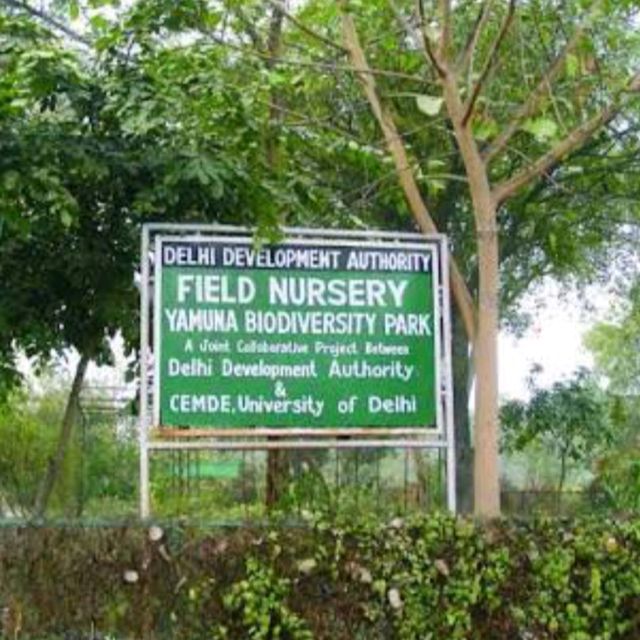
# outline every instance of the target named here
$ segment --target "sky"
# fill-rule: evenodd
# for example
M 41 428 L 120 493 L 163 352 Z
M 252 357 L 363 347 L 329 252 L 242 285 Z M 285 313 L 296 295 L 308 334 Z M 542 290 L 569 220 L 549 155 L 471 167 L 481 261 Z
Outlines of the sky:
M 533 364 L 542 365 L 542 372 L 536 377 L 538 386 L 550 386 L 553 382 L 569 377 L 580 366 L 593 367 L 593 359 L 583 343 L 585 334 L 595 324 L 612 318 L 615 306 L 612 294 L 604 287 L 595 285 L 587 288 L 582 294 L 574 293 L 567 294 L 558 283 L 548 282 L 534 293 L 525 297 L 523 307 L 532 313 L 534 321 L 521 338 L 502 331 L 499 342 L 499 359 L 500 395 L 502 399 L 528 398 L 527 378 Z M 582 300 L 589 300 L 590 308 L 586 310 Z
M 528 397 L 526 380 L 533 365 L 541 365 L 543 370 L 537 378 L 539 386 L 548 386 L 557 380 L 567 377 L 580 366 L 592 366 L 592 360 L 583 343 L 583 336 L 592 324 L 584 320 L 576 308 L 556 304 L 541 312 L 531 328 L 520 338 L 504 332 L 500 335 L 499 346 L 499 366 L 500 396 L 505 399 L 522 398 Z

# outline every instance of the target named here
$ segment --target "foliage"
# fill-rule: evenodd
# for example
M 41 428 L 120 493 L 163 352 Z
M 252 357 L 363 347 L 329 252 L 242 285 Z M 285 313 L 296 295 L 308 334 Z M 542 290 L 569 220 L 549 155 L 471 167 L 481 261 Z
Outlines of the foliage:
M 607 271 L 613 248 L 620 250 L 630 238 L 625 223 L 637 218 L 636 185 L 633 174 L 638 155 L 636 106 L 631 105 L 623 122 L 597 133 L 585 148 L 558 162 L 545 177 L 525 189 L 500 211 L 501 294 L 505 319 L 513 320 L 522 293 L 548 275 L 576 283 Z M 439 229 L 450 236 L 454 254 L 466 275 L 471 289 L 475 291 L 477 259 L 475 254 L 469 195 L 451 126 L 442 105 L 441 88 L 420 47 L 409 34 L 405 36 L 397 11 L 412 25 L 417 25 L 414 2 L 350 2 L 349 6 L 373 67 L 381 71 L 375 75 L 381 97 L 392 111 L 414 164 L 416 178 Z M 492 162 L 490 177 L 496 182 L 511 176 L 554 145 L 601 104 L 609 88 L 613 94 L 637 59 L 638 37 L 628 27 L 638 5 L 607 3 L 558 75 L 538 101 L 536 117 L 524 121 L 506 150 Z M 588 3 L 559 6 L 552 2 L 519 3 L 500 51 L 500 60 L 484 84 L 472 124 L 481 152 L 486 152 L 494 138 L 512 118 L 586 16 Z M 321 107 L 306 102 L 305 107 L 332 114 L 332 123 L 348 124 L 348 130 L 373 149 L 381 147 L 380 134 L 370 126 L 371 115 L 362 117 L 353 76 L 342 72 L 336 80 L 343 92 L 342 100 Z M 495 40 L 504 5 L 492 7 L 493 13 L 480 34 L 478 46 L 467 73 L 462 63 L 459 84 L 472 86 Z M 341 41 L 335 7 L 312 1 L 299 12 L 299 17 L 337 42 Z M 453 12 L 453 49 L 460 52 L 469 41 L 479 10 L 474 3 L 457 3 Z M 317 54 L 304 59 L 310 63 L 328 54 L 327 46 L 301 35 L 292 25 L 289 38 L 304 39 L 307 51 Z M 368 207 L 394 186 L 385 179 L 368 194 Z M 425 3 L 426 23 L 438 24 L 437 3 Z M 378 163 L 389 167 L 387 154 L 381 154 Z M 324 76 L 321 69 L 314 70 L 318 82 Z M 429 115 L 420 107 L 433 104 Z M 612 166 L 620 168 L 620 173 L 610 172 Z M 606 200 L 612 207 L 601 207 Z M 398 78 L 394 72 L 407 74 Z
M 596 325 L 587 335 L 585 339 L 586 345 L 594 355 L 597 371 L 609 381 L 609 388 L 612 393 L 636 396 L 640 395 L 640 283 L 636 282 L 630 289 L 624 300 L 624 307 L 617 322 L 604 322 Z
M 595 474 L 591 490 L 599 495 L 602 507 L 619 512 L 635 512 L 640 506 L 640 473 L 638 436 L 640 425 L 638 410 L 639 406 L 637 397 L 613 396 L 612 401 L 611 419 L 614 426 L 614 439 L 598 460 L 594 470 Z
M 22 516 L 28 515 L 33 507 L 38 485 L 45 470 L 48 457 L 53 445 L 59 417 L 62 412 L 64 399 L 62 393 L 54 391 L 38 401 L 30 400 L 25 392 L 14 392 L 0 407 L 0 438 L 3 444 L 0 448 L 0 514 L 7 515 Z
M 438 515 L 379 523 L 354 520 L 342 523 L 320 519 L 307 529 L 232 530 L 196 531 L 173 525 L 164 530 L 133 528 L 5 528 L 0 531 L 0 600 L 7 606 L 5 624 L 20 619 L 22 638 L 62 638 L 89 631 L 115 637 L 146 637 L 198 640 L 213 637 L 229 637 L 332 638 L 471 639 L 533 637 L 543 640 L 635 639 L 640 632 L 637 611 L 640 604 L 640 525 L 637 521 L 577 520 L 538 520 L 527 523 L 500 521 L 484 525 Z
M 538 439 L 529 443 L 520 451 L 503 449 L 501 486 L 503 491 L 523 491 L 554 493 L 557 486 L 558 468 L 558 457 L 555 447 L 550 447 L 549 443 Z M 576 475 L 580 478 L 580 469 L 574 474 L 570 468 L 567 472 L 567 484 L 575 487 Z
M 515 400 L 505 403 L 500 411 L 503 431 L 503 448 L 507 451 L 521 451 L 534 442 L 542 443 L 550 450 L 556 452 L 560 463 L 558 489 L 562 490 L 569 462 L 584 464 L 594 459 L 612 439 L 612 432 L 607 399 L 586 370 L 578 370 L 570 380 L 557 382 L 549 389 L 538 388 L 532 383 L 532 396 L 529 402 Z
M 0 297 L 12 303 L 0 307 L 0 384 L 7 388 L 16 380 L 15 347 L 42 358 L 72 346 L 96 358 L 109 358 L 105 340 L 122 330 L 131 349 L 137 345 L 137 297 L 133 275 L 138 266 L 138 231 L 144 220 L 215 221 L 256 224 L 263 235 L 274 238 L 279 223 L 414 229 L 376 128 L 340 49 L 325 42 L 339 39 L 339 20 L 334 3 L 307 2 L 296 8 L 300 19 L 324 35 L 323 41 L 285 20 L 282 59 L 268 62 L 269 14 L 262 2 L 141 1 L 103 13 L 103 2 L 59 2 L 55 5 L 88 17 L 87 32 L 81 37 L 87 56 L 46 30 L 26 2 L 22 11 L 1 10 L 2 76 L 0 87 L 0 243 Z M 628 237 L 628 225 L 636 216 L 634 168 L 638 152 L 634 109 L 628 108 L 626 115 L 598 134 L 586 148 L 549 168 L 544 177 L 501 209 L 499 219 L 505 317 L 509 318 L 522 292 L 547 274 L 571 279 L 591 277 L 607 266 L 607 249 Z M 448 235 L 472 291 L 477 287 L 477 268 L 469 194 L 456 142 L 439 106 L 438 83 L 425 73 L 421 51 L 389 27 L 397 21 L 388 2 L 350 3 L 372 61 L 382 68 L 378 78 L 381 93 L 394 110 L 413 159 L 420 188 L 430 201 L 438 227 Z M 584 42 L 573 50 L 558 77 L 491 169 L 491 180 L 502 181 L 523 168 L 609 100 L 616 97 L 637 57 L 636 3 L 606 3 Z M 482 151 L 523 101 L 582 20 L 585 6 L 539 2 L 523 4 L 503 46 L 499 74 L 492 73 L 470 123 Z M 477 16 L 474 3 L 457 4 L 453 44 L 462 47 Z M 466 79 L 470 87 L 495 38 L 498 20 L 492 20 L 479 37 L 474 70 L 472 61 Z M 278 138 L 279 158 L 273 165 L 265 160 L 264 147 L 272 137 Z M 401 1 L 400 8 L 408 16 L 414 4 Z
M 90 46 L 100 57 L 90 59 L 97 82 L 89 83 L 96 98 L 91 114 L 114 144 L 138 149 L 137 155 L 118 157 L 119 164 L 134 163 L 139 186 L 126 194 L 133 211 L 173 220 L 202 216 L 217 219 L 227 211 L 231 221 L 257 222 L 265 231 L 280 221 L 321 226 L 361 226 L 412 229 L 414 225 L 400 193 L 376 127 L 365 109 L 355 79 L 341 67 L 342 61 L 331 48 L 285 19 L 283 62 L 269 69 L 265 63 L 270 14 L 260 2 L 183 2 L 177 11 L 172 3 L 148 1 L 112 13 L 108 20 L 94 3 L 70 3 L 90 16 L 102 16 Z M 626 238 L 623 225 L 634 217 L 632 173 L 637 151 L 633 113 L 628 114 L 626 130 L 603 131 L 588 148 L 501 212 L 501 258 L 505 263 L 503 295 L 507 310 L 512 310 L 521 293 L 547 274 L 565 278 L 590 277 L 606 266 L 606 249 Z M 383 73 L 378 78 L 382 92 L 392 104 L 402 128 L 410 132 L 410 149 L 420 167 L 418 177 L 442 231 L 451 235 L 453 249 L 474 287 L 475 264 L 469 199 L 451 130 L 443 123 L 443 112 L 428 117 L 419 109 L 439 88 L 428 76 L 419 83 Z M 598 19 L 593 42 L 585 41 L 572 56 L 552 95 L 543 98 L 539 117 L 526 122 L 509 153 L 493 167 L 497 178 L 513 173 L 523 158 L 532 157 L 555 141 L 592 106 L 589 92 L 598 81 L 590 71 L 594 46 L 601 46 L 611 87 L 625 78 L 636 40 L 628 25 L 633 6 L 611 6 Z M 495 131 L 524 98 L 561 44 L 558 32 L 570 33 L 584 13 L 568 6 L 561 15 L 542 6 L 524 4 L 504 46 L 512 53 L 501 60 L 499 81 L 488 84 L 475 123 Z M 354 4 L 363 39 L 370 41 L 371 58 L 409 77 L 423 69 L 422 54 L 405 38 L 399 38 L 388 28 L 397 21 L 386 1 Z M 338 44 L 341 38 L 336 7 L 310 1 L 299 8 L 299 19 Z M 282 107 L 276 132 L 281 150 L 275 171 L 260 152 L 270 132 L 269 110 L 273 94 Z M 476 17 L 474 6 L 457 7 L 455 40 L 464 43 Z M 479 41 L 479 60 L 489 47 L 495 34 L 489 27 Z
M 225 628 L 222 637 L 244 637 L 254 640 L 310 640 L 312 636 L 300 618 L 289 610 L 285 602 L 290 593 L 290 580 L 277 577 L 273 570 L 256 559 L 249 557 L 246 562 L 246 577 L 233 585 L 224 599 L 224 605 L 227 611 L 237 617 L 236 630 Z
M 608 509 L 614 509 L 618 512 L 627 512 L 636 513 L 640 508 L 640 447 L 636 444 L 630 446 L 615 448 L 602 457 L 598 464 L 596 475 L 591 489 L 602 493 L 601 503 Z
M 261 167 L 251 163 L 257 127 L 244 107 L 239 92 L 219 91 L 219 81 L 214 82 L 220 61 L 206 52 L 168 56 L 160 52 L 143 56 L 134 64 L 86 59 L 28 19 L 0 14 L 0 38 L 3 48 L 3 84 L 0 93 L 0 231 L 0 295 L 12 304 L 0 306 L 0 345 L 4 386 L 15 381 L 14 353 L 17 347 L 46 361 L 53 352 L 72 347 L 95 358 L 109 358 L 104 340 L 122 331 L 131 349 L 137 342 L 137 294 L 134 277 L 138 263 L 140 224 L 147 219 L 181 221 L 229 221 L 269 226 L 274 193 L 260 177 Z M 195 81 L 204 83 L 191 100 L 184 101 Z
M 117 434 L 116 420 L 112 416 L 107 420 L 85 415 L 65 461 L 61 480 L 55 490 L 52 511 L 53 515 L 81 515 L 83 511 L 114 517 L 124 507 L 131 513 L 137 491 L 137 447 L 125 434 Z M 27 518 L 31 516 L 39 484 L 45 472 L 51 453 L 55 447 L 56 434 L 65 403 L 65 389 L 42 377 L 45 386 L 42 392 L 13 391 L 0 405 L 0 437 L 4 445 L 0 448 L 0 514 L 4 517 Z
M 79 467 L 83 508 L 97 515 L 108 513 L 114 515 L 114 506 L 119 505 L 130 513 L 135 510 L 135 501 L 138 491 L 138 463 L 139 459 L 137 442 L 122 434 L 118 434 L 116 420 L 112 419 L 108 421 L 97 421 L 89 419 L 83 427 L 83 441 L 75 447 L 80 450 L 77 463 Z
M 624 294 L 622 305 L 617 311 L 615 319 L 595 325 L 586 336 L 585 343 L 594 356 L 596 373 L 605 379 L 613 405 L 612 418 L 616 428 L 616 440 L 599 462 L 593 488 L 603 492 L 607 506 L 620 510 L 634 510 L 640 507 L 640 467 L 638 463 L 638 436 L 640 425 L 638 414 L 640 390 L 640 361 L 638 357 L 640 342 L 640 284 L 636 279 Z

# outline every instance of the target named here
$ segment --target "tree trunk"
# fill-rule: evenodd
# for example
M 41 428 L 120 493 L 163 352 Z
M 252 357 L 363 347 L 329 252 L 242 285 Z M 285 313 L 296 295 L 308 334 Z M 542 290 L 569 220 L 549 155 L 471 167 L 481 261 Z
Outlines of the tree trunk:
M 483 517 L 497 517 L 500 513 L 498 435 L 498 394 L 497 347 L 499 320 L 498 315 L 499 286 L 498 263 L 498 239 L 494 219 L 493 224 L 479 225 L 477 238 L 479 279 L 478 329 L 474 351 L 474 358 L 476 377 L 475 412 L 474 428 L 475 444 L 474 493 L 476 515 Z
M 468 335 L 473 337 L 475 370 L 477 378 L 476 389 L 474 492 L 474 512 L 480 517 L 494 517 L 499 515 L 498 429 L 497 354 L 499 289 L 498 270 L 497 204 L 501 201 L 492 192 L 487 166 L 475 141 L 467 115 L 468 106 L 462 100 L 454 67 L 440 58 L 447 53 L 447 30 L 443 29 L 438 54 L 434 55 L 425 37 L 425 54 L 434 67 L 443 90 L 444 99 L 464 165 L 472 201 L 476 226 L 478 255 L 479 301 L 477 318 L 469 291 L 460 271 L 452 264 L 451 274 L 454 297 L 464 315 Z M 352 19 L 348 12 L 346 0 L 341 0 L 339 4 L 341 11 L 344 38 L 353 66 L 364 71 L 358 74 L 373 112 L 381 127 L 398 172 L 398 177 L 415 218 L 425 232 L 434 231 L 435 227 L 413 175 L 401 137 L 390 113 L 381 103 Z
M 268 449 L 267 458 L 265 505 L 269 511 L 277 506 L 285 491 L 289 478 L 288 470 L 289 468 L 289 459 L 288 452 L 283 449 Z
M 46 472 L 39 489 L 34 508 L 35 515 L 39 518 L 43 517 L 47 509 L 49 501 L 62 468 L 72 435 L 77 413 L 79 396 L 81 391 L 90 357 L 85 354 L 81 354 L 75 373 L 61 425 L 55 453 L 49 460 Z
M 286 487 L 288 480 L 289 456 L 286 450 L 270 450 L 267 453 L 266 484 L 265 504 L 268 509 L 272 509 L 279 501 Z M 277 87 L 271 87 L 269 94 L 270 100 L 265 148 L 267 163 L 271 171 L 276 173 L 280 163 L 280 143 L 279 136 L 282 117 L 282 97 Z M 272 70 L 276 65 L 276 60 L 280 54 L 282 39 L 282 27 L 284 15 L 280 9 L 274 6 L 270 18 L 267 46 L 269 56 L 266 62 L 266 67 Z
M 562 497 L 562 493 L 566 479 L 567 467 L 567 455 L 564 451 L 561 453 L 560 466 L 560 473 L 557 491 L 560 499 Z
M 460 98 L 455 74 L 446 69 L 442 79 L 443 93 L 461 155 L 463 159 L 468 180 L 474 215 L 478 256 L 478 290 L 477 323 L 474 341 L 474 365 L 476 381 L 474 432 L 475 453 L 474 458 L 474 513 L 481 518 L 496 518 L 500 513 L 498 437 L 498 390 L 497 347 L 499 320 L 499 293 L 497 205 L 492 192 L 486 165 L 483 161 L 472 132 L 464 116 L 466 109 Z
M 469 410 L 469 398 L 471 371 L 469 344 L 465 331 L 463 322 L 458 313 L 454 312 L 452 320 L 452 353 L 454 404 L 454 421 L 456 456 L 456 486 L 458 511 L 464 514 L 473 512 L 473 450 L 471 444 L 471 436 Z
M 265 147 L 267 164 L 272 172 L 277 172 L 280 161 L 280 142 L 279 138 L 282 121 L 282 110 L 283 102 L 281 92 L 278 87 L 272 85 L 269 91 L 269 108 Z M 271 70 L 275 68 L 277 59 L 281 55 L 283 13 L 278 7 L 274 6 L 271 13 L 267 43 L 268 57 L 265 63 L 267 69 Z
M 421 507 L 425 506 L 426 501 L 429 505 L 433 503 L 432 496 L 427 493 L 430 487 L 429 477 L 430 473 L 430 467 L 429 456 L 425 457 L 425 452 L 420 449 L 413 449 L 413 456 L 415 467 L 417 491 L 416 494 L 416 505 Z

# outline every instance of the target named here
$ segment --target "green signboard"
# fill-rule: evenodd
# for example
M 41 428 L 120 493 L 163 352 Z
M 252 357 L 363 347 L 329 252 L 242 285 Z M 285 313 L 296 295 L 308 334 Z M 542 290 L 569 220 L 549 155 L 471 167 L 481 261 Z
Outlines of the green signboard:
M 249 238 L 199 238 L 160 236 L 156 238 L 156 261 L 154 337 L 155 377 L 155 421 L 160 426 L 203 427 L 414 427 L 437 428 L 440 313 L 438 306 L 438 257 L 435 244 L 356 243 L 345 240 L 294 240 L 254 250 Z

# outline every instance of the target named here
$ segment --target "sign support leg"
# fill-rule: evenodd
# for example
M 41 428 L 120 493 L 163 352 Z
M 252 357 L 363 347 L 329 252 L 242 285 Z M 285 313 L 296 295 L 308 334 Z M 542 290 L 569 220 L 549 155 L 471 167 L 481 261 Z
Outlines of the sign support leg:
M 140 383 L 139 414 L 139 449 L 140 453 L 139 468 L 140 477 L 139 488 L 139 514 L 141 519 L 147 519 L 150 515 L 149 484 L 148 419 L 148 373 L 149 351 L 149 260 L 149 229 L 144 227 L 141 242 L 141 297 L 140 320 Z
M 448 286 L 442 286 L 443 341 L 444 381 L 444 409 L 445 429 L 447 446 L 446 453 L 447 508 L 452 514 L 456 514 L 457 510 L 456 483 L 456 466 L 455 435 L 453 413 L 453 404 L 451 340 L 452 336 L 451 325 L 450 293 Z M 443 283 L 449 283 L 449 254 L 446 239 L 442 239 L 441 244 L 441 270 Z

